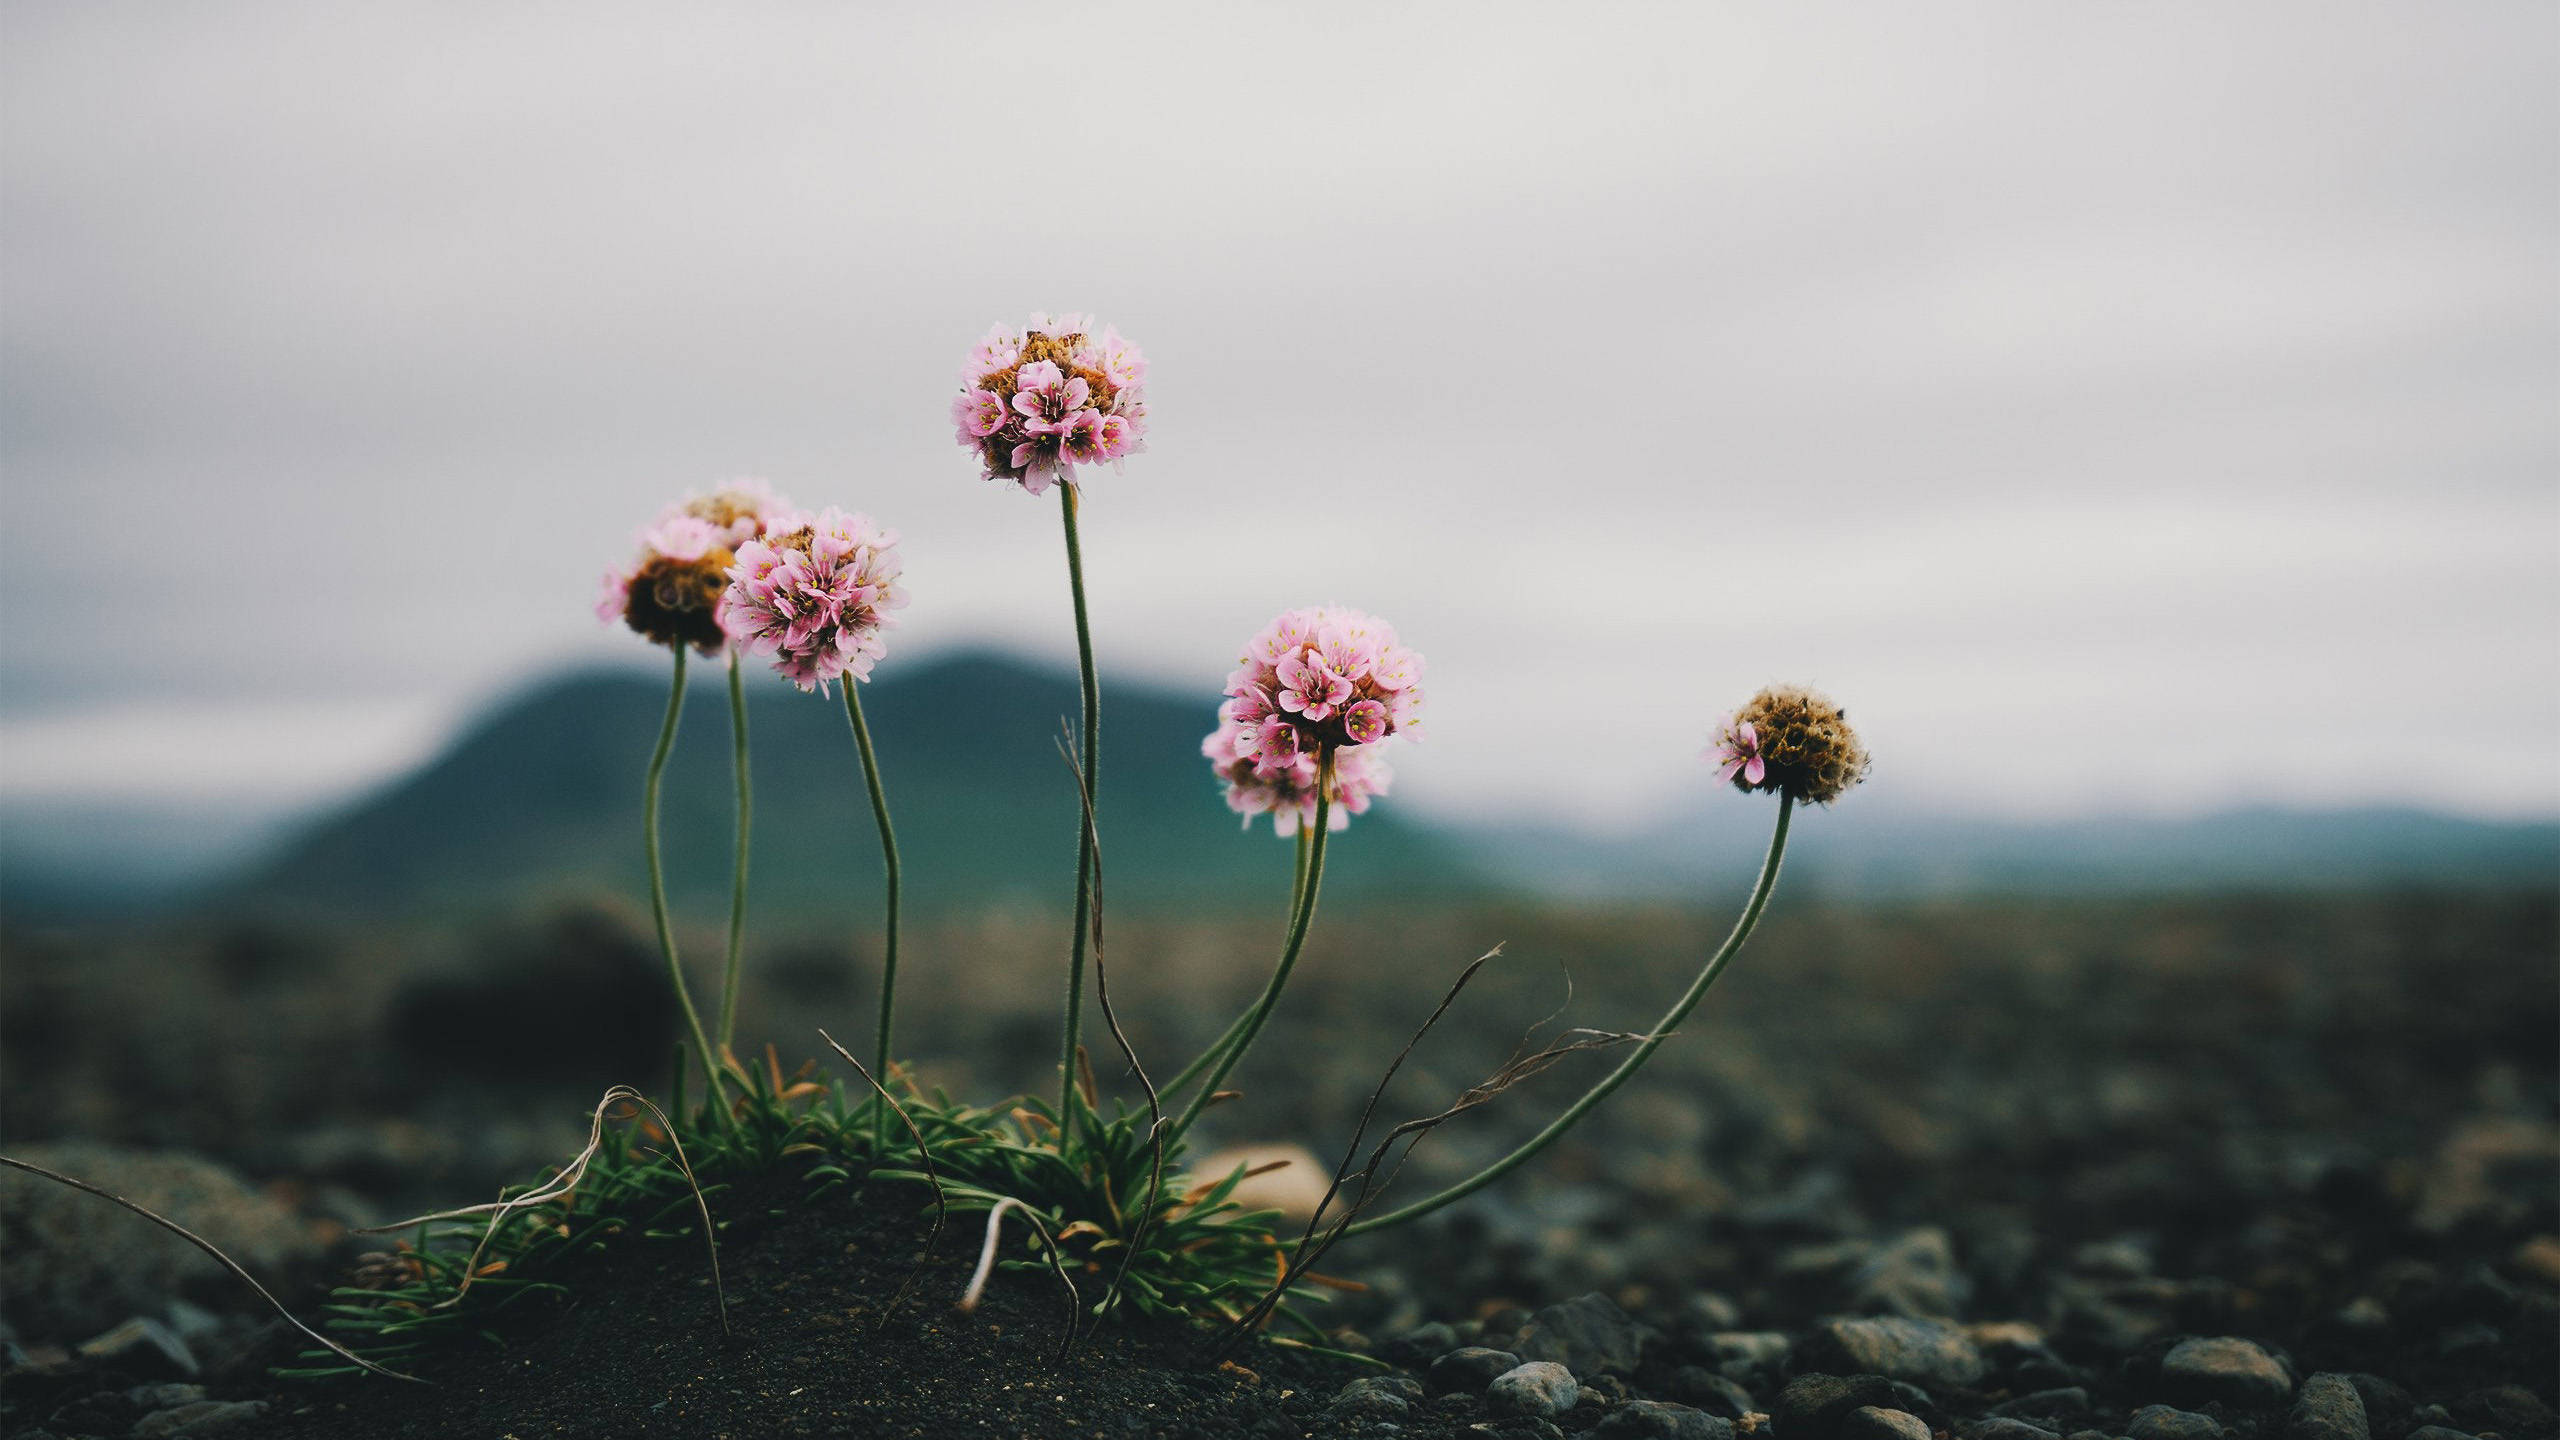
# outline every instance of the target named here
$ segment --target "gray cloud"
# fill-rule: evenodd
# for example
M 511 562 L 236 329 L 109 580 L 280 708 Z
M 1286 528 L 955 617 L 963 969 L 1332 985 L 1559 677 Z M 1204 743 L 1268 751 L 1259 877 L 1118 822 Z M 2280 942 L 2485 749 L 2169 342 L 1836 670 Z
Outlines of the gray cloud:
M 988 322 L 1046 306 L 1096 309 L 1148 346 L 1157 449 L 1091 487 L 1097 626 L 1115 664 L 1204 685 L 1269 611 L 1332 597 L 1388 614 L 1433 658 L 1437 733 L 1402 769 L 1418 802 L 1634 816 L 1679 782 L 1711 716 L 1774 675 L 1812 676 L 1851 701 L 1905 793 L 2018 810 L 2406 798 L 2488 812 L 2560 809 L 2560 336 L 2555 336 L 2560 20 L 2546 7 L 1499 8 L 937 10 L 243 6 L 194 9 L 16 6 L 0 54 L 0 431 L 12 498 L 0 702 L 15 715 L 259 714 L 288 701 L 335 734 L 370 713 L 384 736 L 557 661 L 632 653 L 585 622 L 593 576 L 664 496 L 744 470 L 903 528 L 917 596 L 902 652 L 987 637 L 1064 654 L 1067 628 L 1047 507 L 976 484 L 941 419 L 959 355 Z M 2427 733 L 2447 694 L 2516 726 L 2449 745 Z M 243 778 L 274 769 L 248 738 L 204 753 Z M 1543 699 L 1573 718 L 1526 746 L 1517 717 Z M 58 789 L 114 756 L 42 759 Z

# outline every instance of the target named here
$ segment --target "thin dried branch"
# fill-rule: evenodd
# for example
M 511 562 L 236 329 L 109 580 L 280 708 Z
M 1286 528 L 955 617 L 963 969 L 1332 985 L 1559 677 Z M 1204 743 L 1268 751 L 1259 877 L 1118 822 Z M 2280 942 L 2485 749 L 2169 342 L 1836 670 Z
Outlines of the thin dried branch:
M 1 1154 L 0 1164 L 109 1201 L 173 1233 L 197 1247 L 253 1288 L 287 1323 L 328 1350 L 370 1372 L 413 1383 L 429 1383 L 413 1375 L 391 1370 L 359 1355 L 302 1322 L 241 1265 L 211 1243 L 180 1224 L 136 1202 L 70 1176 Z
M 1075 777 L 1092 864 L 1091 869 L 1090 943 L 1099 1008 L 1114 1039 L 1146 1095 L 1150 1118 L 1151 1165 L 1148 1189 L 1118 1265 L 1097 1312 L 1096 1323 L 1108 1313 L 1140 1251 L 1164 1195 L 1165 1121 L 1159 1094 L 1124 1031 L 1111 1004 L 1104 953 L 1102 857 L 1091 794 L 1086 789 L 1072 744 L 1072 732 L 1065 732 L 1060 739 L 1060 753 Z
M 1377 1144 L 1359 1173 L 1357 1190 L 1339 1218 L 1317 1237 L 1324 1205 L 1319 1205 L 1273 1287 L 1230 1326 L 1213 1353 L 1232 1354 L 1269 1316 L 1293 1286 L 1309 1273 L 1355 1220 L 1393 1183 L 1423 1137 L 1439 1126 L 1488 1103 L 1572 1055 L 1644 1042 L 1646 1034 L 1574 1028 L 1561 1033 L 1554 1042 L 1530 1050 L 1527 1036 L 1503 1065 L 1439 1112 L 1395 1125 Z M 1398 1068 L 1442 1017 L 1479 970 L 1499 952 L 1499 947 L 1466 967 L 1430 1017 L 1426 1019 L 1386 1071 L 1364 1110 L 1359 1127 L 1324 1201 L 1329 1205 L 1347 1180 L 1371 1116 Z M 1399 1140 L 1407 1142 L 1392 1167 L 1380 1173 Z
M 1292 1254 L 1292 1264 L 1305 1251 L 1326 1208 L 1335 1200 L 1351 1171 L 1375 1113 L 1393 1079 L 1423 1039 L 1437 1024 L 1480 969 L 1502 954 L 1502 946 L 1498 944 L 1464 968 L 1438 1006 L 1409 1039 L 1383 1073 L 1364 1106 L 1352 1137 L 1327 1189 L 1311 1212 L 1305 1229 Z M 1519 1052 L 1515 1047 L 1513 1058 L 1516 1062 Z
M 464 1270 L 455 1294 L 430 1309 L 445 1309 L 457 1306 L 478 1276 L 481 1256 L 510 1217 L 541 1205 L 564 1201 L 573 1195 L 602 1146 L 603 1130 L 613 1106 L 627 1102 L 655 1114 L 674 1148 L 676 1159 L 702 1214 L 723 1330 L 728 1331 L 724 1291 L 719 1271 L 716 1236 L 705 1196 L 675 1136 L 675 1128 L 664 1112 L 634 1088 L 617 1084 L 606 1092 L 592 1113 L 589 1141 L 553 1180 L 514 1197 L 410 1218 L 388 1225 L 359 1228 L 356 1233 L 388 1233 L 485 1214 L 491 1217 Z
M 883 1327 L 904 1301 L 910 1290 L 936 1252 L 948 1213 L 947 1195 L 927 1142 L 909 1112 L 897 1102 L 883 1083 L 839 1042 L 822 1028 L 818 1032 L 826 1043 L 867 1082 L 903 1123 L 915 1145 L 921 1164 L 934 1193 L 935 1215 L 923 1255 L 881 1312 L 880 1323 Z
M 654 1115 L 667 1136 L 673 1156 L 695 1199 L 702 1222 L 715 1290 L 715 1302 L 724 1337 L 732 1333 L 727 1317 L 725 1286 L 720 1269 L 714 1223 L 707 1204 L 707 1198 L 685 1154 L 672 1120 L 653 1102 L 635 1092 L 628 1098 Z
M 981 1254 L 971 1278 L 956 1308 L 965 1314 L 974 1314 L 992 1270 L 1000 1238 L 1000 1222 L 1008 1209 L 1017 1209 L 1041 1236 L 1052 1270 L 1068 1296 L 1068 1311 L 1058 1354 L 1062 1360 L 1076 1339 L 1082 1306 L 1080 1295 L 1064 1267 L 1058 1244 L 1033 1207 L 1013 1196 L 1000 1197 L 990 1209 Z

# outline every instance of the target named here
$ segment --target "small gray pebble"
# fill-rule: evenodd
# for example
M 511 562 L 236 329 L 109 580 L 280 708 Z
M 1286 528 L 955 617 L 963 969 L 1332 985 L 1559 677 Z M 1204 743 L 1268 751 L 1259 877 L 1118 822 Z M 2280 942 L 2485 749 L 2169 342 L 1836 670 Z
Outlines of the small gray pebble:
M 1917 1416 L 1903 1410 L 1873 1406 L 1862 1406 L 1849 1413 L 1841 1423 L 1837 1432 L 1840 1440 L 1931 1440 L 1932 1432 L 1929 1426 Z
M 1498 1410 L 1530 1416 L 1551 1417 L 1571 1410 L 1580 1397 L 1580 1387 L 1571 1372 L 1560 1364 L 1548 1361 L 1530 1361 L 1500 1375 L 1488 1386 L 1487 1399 Z
M 1348 1415 L 1390 1420 L 1410 1414 L 1412 1402 L 1422 1399 L 1422 1386 L 1402 1376 L 1369 1376 L 1351 1380 L 1338 1392 L 1328 1408 L 1334 1412 Z
M 2319 1373 L 2306 1380 L 2284 1427 L 2288 1440 L 2370 1440 L 2369 1424 L 2361 1395 L 2345 1374 Z
M 1749 1390 L 1729 1377 L 1701 1366 L 1683 1364 L 1674 1371 L 1665 1389 L 1670 1398 L 1724 1418 L 1738 1419 L 1758 1408 Z
M 1562 1429 L 1549 1420 L 1535 1417 L 1513 1417 L 1504 1420 L 1475 1423 L 1469 1427 L 1470 1432 L 1494 1437 L 1498 1440 L 1561 1440 L 1564 1434 Z
M 1993 1407 L 1988 1413 L 1994 1416 L 2034 1419 L 2043 1419 L 2083 1415 L 2090 1410 L 2090 1398 L 2085 1388 L 2075 1386 L 2041 1390 L 2018 1396 Z
M 2161 1361 L 2161 1380 L 2174 1394 L 2194 1400 L 2220 1400 L 2227 1404 L 2253 1408 L 2270 1408 L 2284 1402 L 2292 1394 L 2292 1380 L 2282 1365 L 2257 1344 L 2239 1337 L 2188 1338 L 2175 1345 Z
M 1589 1434 L 1599 1440 L 1734 1440 L 1734 1427 L 1729 1421 L 1686 1406 L 1647 1400 L 1630 1400 L 1611 1408 Z
M 2129 1422 L 2126 1433 L 2134 1440 L 2220 1440 L 2224 1432 L 2220 1423 L 2211 1417 L 2161 1404 L 2154 1404 L 2137 1411 Z
M 1431 1363 L 1427 1375 L 1431 1387 L 1437 1391 L 1481 1394 L 1496 1377 L 1518 1366 L 1522 1360 L 1512 1352 L 1470 1345 L 1450 1351 Z
M 2024 1421 L 2006 1417 L 1993 1417 L 1974 1422 L 1961 1431 L 1967 1440 L 2061 1440 L 2056 1432 Z

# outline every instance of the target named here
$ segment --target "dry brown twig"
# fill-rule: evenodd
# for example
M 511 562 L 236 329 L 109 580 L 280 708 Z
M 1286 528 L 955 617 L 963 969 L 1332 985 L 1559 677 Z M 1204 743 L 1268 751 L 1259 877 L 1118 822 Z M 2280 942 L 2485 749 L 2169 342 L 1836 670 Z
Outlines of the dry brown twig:
M 922 1257 L 881 1311 L 880 1323 L 883 1327 L 899 1307 L 935 1253 L 947 1218 L 948 1206 L 947 1195 L 925 1138 L 907 1110 L 897 1102 L 882 1082 L 838 1041 L 822 1028 L 818 1032 L 823 1040 L 868 1083 L 904 1124 L 914 1143 L 935 1198 L 935 1216 Z
M 964 1314 L 973 1314 L 990 1277 L 1000 1237 L 1000 1222 L 1007 1209 L 1018 1209 L 1041 1237 L 1053 1272 L 1065 1290 L 1068 1298 L 1067 1320 L 1062 1332 L 1058 1358 L 1063 1359 L 1077 1337 L 1081 1308 L 1080 1294 L 1064 1267 L 1058 1242 L 1033 1208 L 1016 1197 L 1004 1196 L 990 1208 L 982 1250 L 974 1272 L 956 1307 Z
M 667 1137 L 675 1160 L 697 1203 L 710 1260 L 719 1321 L 724 1334 L 730 1333 L 714 1226 L 705 1195 L 685 1155 L 674 1124 L 656 1104 L 630 1086 L 611 1086 L 592 1113 L 589 1141 L 556 1178 L 519 1196 L 419 1216 L 388 1225 L 359 1228 L 354 1233 L 383 1234 L 485 1214 L 491 1218 L 463 1271 L 463 1278 L 454 1295 L 430 1308 L 443 1309 L 457 1305 L 479 1275 L 479 1259 L 508 1218 L 534 1207 L 566 1199 L 573 1194 L 602 1145 L 603 1129 L 614 1106 L 627 1102 L 652 1114 Z
M 1232 1323 L 1211 1353 L 1229 1355 L 1253 1333 L 1379 1194 L 1392 1185 L 1422 1138 L 1442 1124 L 1491 1101 L 1571 1055 L 1645 1041 L 1645 1034 L 1575 1028 L 1562 1032 L 1555 1042 L 1530 1051 L 1531 1040 L 1555 1015 L 1532 1026 L 1504 1064 L 1438 1113 L 1400 1123 L 1379 1141 L 1359 1175 L 1357 1192 L 1340 1217 L 1317 1238 L 1323 1214 L 1349 1179 L 1371 1120 L 1394 1076 L 1423 1039 L 1435 1027 L 1481 968 L 1501 953 L 1499 945 L 1464 968 L 1439 1004 L 1389 1065 L 1368 1100 L 1344 1158 L 1273 1287 Z M 1382 1181 L 1378 1172 L 1399 1139 L 1409 1142 Z
M 333 1353 L 373 1373 L 408 1382 L 428 1384 L 419 1377 L 395 1371 L 362 1357 L 301 1321 L 240 1264 L 210 1242 L 180 1224 L 136 1202 L 70 1176 L 1 1154 L 0 1164 L 79 1191 L 109 1201 L 173 1233 L 197 1247 L 254 1289 L 286 1322 Z

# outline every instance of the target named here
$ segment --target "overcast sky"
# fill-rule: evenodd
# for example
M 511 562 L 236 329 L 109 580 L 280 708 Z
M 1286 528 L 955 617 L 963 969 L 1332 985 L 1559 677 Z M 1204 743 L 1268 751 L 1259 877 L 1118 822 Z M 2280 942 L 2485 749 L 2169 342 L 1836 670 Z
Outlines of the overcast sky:
M 1108 668 L 1213 690 L 1240 643 L 1280 607 L 1338 600 L 1388 617 L 1431 662 L 1433 738 L 1401 757 L 1401 800 L 1438 815 L 1540 810 L 1632 826 L 1691 793 L 1711 720 L 1772 678 L 1812 680 L 1848 704 L 1900 799 L 2012 814 L 2410 801 L 2479 815 L 2560 813 L 2560 11 L 2549 4 L 2214 4 L 2128 6 L 458 6 L 13 4 L 0 19 L 0 378 L 8 534 L 0 574 L 0 796 L 316 798 L 414 762 L 475 706 L 556 666 L 652 657 L 590 616 L 595 578 L 666 498 L 737 472 L 901 528 L 914 601 L 886 665 L 973 641 L 1071 654 L 1055 504 L 980 483 L 945 419 L 960 359 L 988 324 L 1036 309 L 1091 309 L 1147 349 L 1153 452 L 1090 482 L 1084 522 L 1098 642 Z

